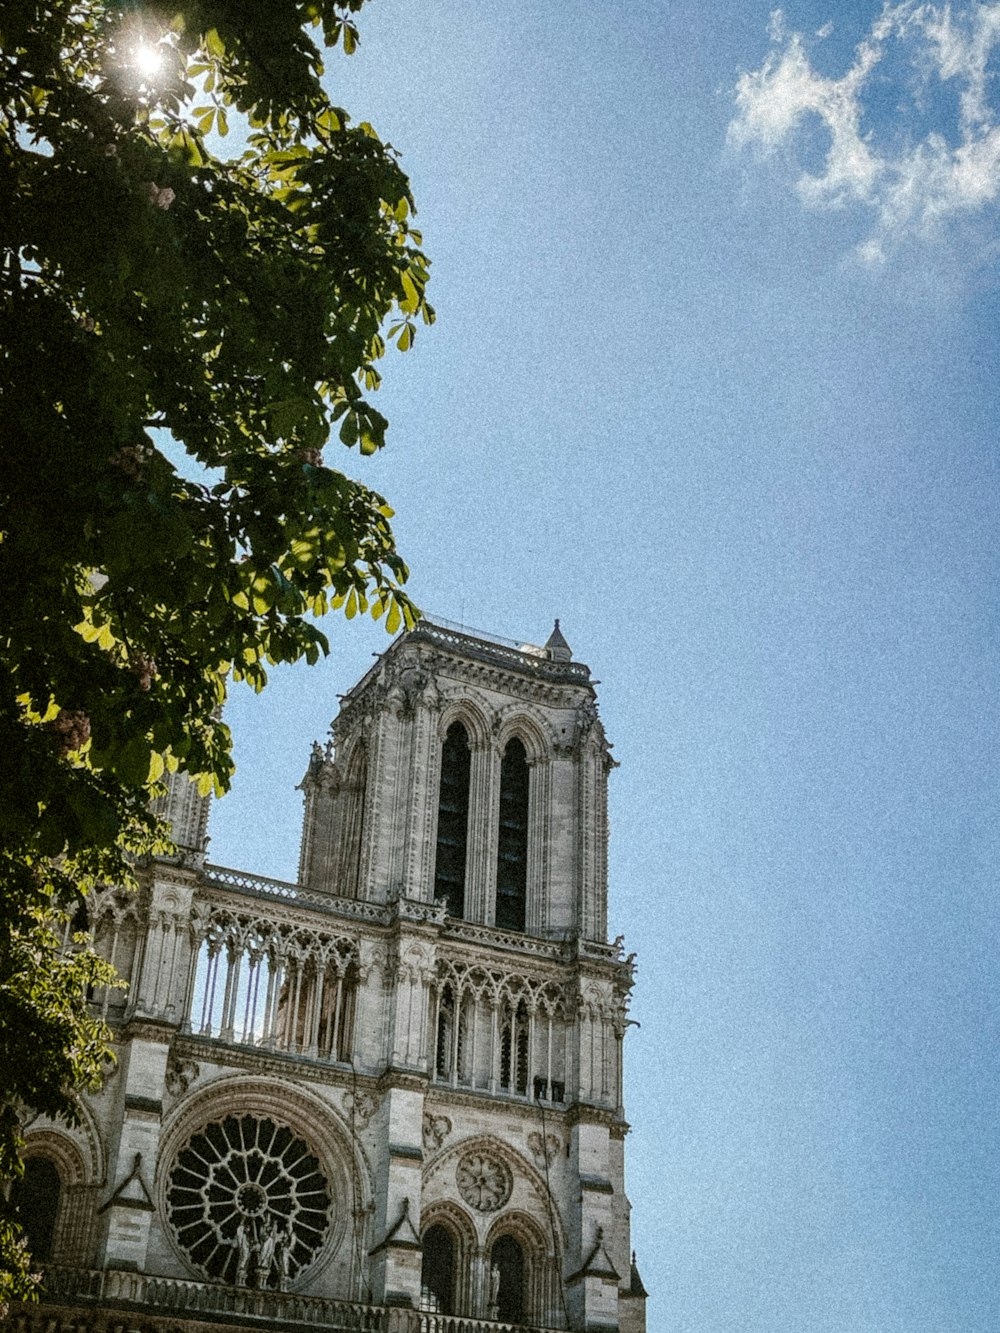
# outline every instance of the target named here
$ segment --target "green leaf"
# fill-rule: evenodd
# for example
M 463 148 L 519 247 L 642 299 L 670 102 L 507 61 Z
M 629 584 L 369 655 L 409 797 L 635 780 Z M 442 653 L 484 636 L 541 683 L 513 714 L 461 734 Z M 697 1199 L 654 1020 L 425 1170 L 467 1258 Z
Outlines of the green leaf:
M 400 308 L 410 313 L 416 313 L 420 302 L 420 294 L 408 270 L 404 270 L 401 275 L 401 284 L 404 294 L 404 298 L 400 303 Z
M 204 36 L 205 46 L 210 56 L 218 60 L 224 59 L 226 52 L 226 48 L 216 28 L 211 28 L 205 32 Z

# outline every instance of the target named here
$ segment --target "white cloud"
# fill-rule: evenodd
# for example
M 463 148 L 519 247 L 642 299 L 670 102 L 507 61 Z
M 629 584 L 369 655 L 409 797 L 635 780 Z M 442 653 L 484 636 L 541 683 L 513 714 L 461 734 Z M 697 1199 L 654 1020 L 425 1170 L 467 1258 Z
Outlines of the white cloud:
M 864 260 L 876 263 L 907 237 L 937 235 L 947 220 L 985 210 L 1000 198 L 1000 122 L 989 97 L 994 77 L 987 66 L 1000 41 L 1000 2 L 962 8 L 904 0 L 901 4 L 887 4 L 855 50 L 851 66 L 837 78 L 817 73 L 802 35 L 787 31 L 781 11 L 773 12 L 769 29 L 773 48 L 759 69 L 742 74 L 735 89 L 737 112 L 729 127 L 729 142 L 737 148 L 753 147 L 765 158 L 800 141 L 803 124 L 817 116 L 829 133 L 830 143 L 817 174 L 796 168 L 795 189 L 803 203 L 811 207 L 856 205 L 870 213 L 873 231 L 858 249 Z M 879 65 L 902 59 L 908 63 L 910 105 L 900 105 L 889 122 L 866 114 L 866 100 L 877 79 L 887 80 Z M 915 109 L 913 86 L 921 82 L 925 92 L 948 94 L 933 105 L 954 103 L 953 118 L 914 143 Z M 821 41 L 833 31 L 828 22 L 815 37 Z

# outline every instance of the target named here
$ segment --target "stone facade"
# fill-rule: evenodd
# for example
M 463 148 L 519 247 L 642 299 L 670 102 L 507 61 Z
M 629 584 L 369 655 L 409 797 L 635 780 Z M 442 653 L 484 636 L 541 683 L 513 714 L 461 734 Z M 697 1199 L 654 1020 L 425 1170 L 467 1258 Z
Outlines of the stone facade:
M 173 779 L 161 810 L 172 822 L 179 855 L 150 865 L 137 898 L 108 889 L 90 904 L 93 938 L 130 984 L 93 998 L 115 1029 L 118 1061 L 100 1093 L 85 1099 L 75 1128 L 36 1119 L 27 1126 L 28 1189 L 55 1166 L 59 1183 L 44 1304 L 11 1316 L 17 1329 L 193 1329 L 198 1325 L 299 1324 L 439 1333 L 516 1324 L 542 1329 L 645 1330 L 644 1293 L 632 1260 L 624 1172 L 622 1050 L 634 964 L 607 936 L 607 777 L 613 765 L 587 667 L 574 662 L 558 628 L 545 648 L 518 647 L 424 623 L 397 640 L 343 700 L 326 748 L 315 747 L 303 783 L 305 813 L 298 883 L 282 883 L 204 863 L 206 804 L 183 779 Z M 462 870 L 442 897 L 446 859 Z

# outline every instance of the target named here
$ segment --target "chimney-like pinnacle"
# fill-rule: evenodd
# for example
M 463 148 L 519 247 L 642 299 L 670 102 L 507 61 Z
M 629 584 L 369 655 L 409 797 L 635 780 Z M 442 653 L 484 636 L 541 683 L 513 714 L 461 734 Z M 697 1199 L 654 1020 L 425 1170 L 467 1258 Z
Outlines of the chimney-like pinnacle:
M 561 631 L 558 617 L 555 622 L 553 631 L 545 645 L 551 660 L 569 662 L 572 658 L 572 651 Z

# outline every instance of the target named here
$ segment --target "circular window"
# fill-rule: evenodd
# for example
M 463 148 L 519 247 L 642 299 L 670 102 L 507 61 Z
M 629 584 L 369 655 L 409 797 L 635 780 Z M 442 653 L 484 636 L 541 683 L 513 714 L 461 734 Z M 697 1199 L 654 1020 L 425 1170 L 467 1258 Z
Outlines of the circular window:
M 303 1139 L 267 1118 L 244 1114 L 210 1124 L 192 1137 L 177 1156 L 167 1183 L 168 1215 L 177 1241 L 196 1266 L 211 1278 L 246 1287 L 282 1289 L 313 1261 L 327 1233 L 331 1203 L 329 1188 L 318 1159 Z
M 512 1186 L 511 1174 L 505 1163 L 487 1152 L 467 1153 L 457 1164 L 456 1179 L 459 1191 L 463 1199 L 473 1207 L 484 1212 L 496 1211 L 504 1204 L 510 1195 Z

